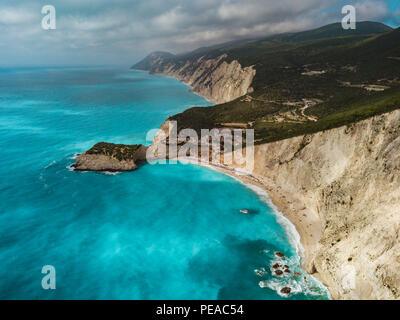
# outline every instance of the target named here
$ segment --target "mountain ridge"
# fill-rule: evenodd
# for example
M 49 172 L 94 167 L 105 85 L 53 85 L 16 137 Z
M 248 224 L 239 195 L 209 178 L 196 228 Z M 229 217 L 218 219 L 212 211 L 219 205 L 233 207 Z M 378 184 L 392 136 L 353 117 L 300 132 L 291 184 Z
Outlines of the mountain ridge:
M 177 120 L 180 128 L 213 128 L 225 123 L 239 123 L 255 130 L 257 143 L 264 143 L 333 128 L 352 123 L 374 115 L 394 110 L 400 103 L 400 78 L 395 70 L 400 70 L 400 29 L 393 29 L 381 23 L 367 22 L 358 22 L 356 30 L 343 30 L 340 23 L 330 24 L 313 30 L 269 36 L 259 40 L 252 40 L 223 44 L 218 47 L 212 46 L 209 52 L 206 48 L 181 55 L 155 55 L 147 57 L 145 70 L 174 77 L 192 86 L 194 92 L 199 93 L 218 105 L 208 108 L 192 108 L 171 118 Z M 132 67 L 139 70 L 144 65 L 140 63 Z
M 369 21 L 358 22 L 356 30 L 343 30 L 341 24 L 342 23 L 334 23 L 313 29 L 299 32 L 289 32 L 272 35 L 266 37 L 264 36 L 260 36 L 256 38 L 248 38 L 221 43 L 211 46 L 206 46 L 198 48 L 188 52 L 176 54 L 170 52 L 158 51 L 151 52 L 145 59 L 153 55 L 165 57 L 166 54 L 171 58 L 179 58 L 207 52 L 215 50 L 220 50 L 232 46 L 242 45 L 250 42 L 265 41 L 269 40 L 289 42 L 290 41 L 300 41 L 322 39 L 339 36 L 341 34 L 345 36 L 359 34 L 377 34 L 387 32 L 394 29 L 382 23 Z M 140 61 L 131 68 L 140 69 Z

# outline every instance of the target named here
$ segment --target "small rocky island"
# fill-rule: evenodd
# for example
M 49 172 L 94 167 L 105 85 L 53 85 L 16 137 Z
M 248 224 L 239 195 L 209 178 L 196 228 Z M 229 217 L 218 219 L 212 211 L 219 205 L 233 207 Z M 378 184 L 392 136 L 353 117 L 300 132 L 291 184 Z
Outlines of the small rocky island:
M 132 171 L 137 169 L 139 164 L 146 161 L 146 152 L 148 148 L 142 145 L 125 145 L 100 142 L 84 153 L 79 155 L 76 162 L 72 167 L 77 171 L 87 171 L 110 172 L 115 172 Z

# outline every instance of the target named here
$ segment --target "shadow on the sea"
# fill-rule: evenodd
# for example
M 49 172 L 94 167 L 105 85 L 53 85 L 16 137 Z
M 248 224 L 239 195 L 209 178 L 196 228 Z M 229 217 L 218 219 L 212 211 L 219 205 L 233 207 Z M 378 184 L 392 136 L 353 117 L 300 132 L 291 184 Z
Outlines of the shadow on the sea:
M 253 240 L 245 239 L 234 236 L 227 236 L 219 245 L 204 249 L 199 252 L 190 260 L 186 272 L 187 276 L 197 282 L 219 287 L 218 299 L 256 299 L 275 298 L 279 299 L 275 292 L 269 289 L 261 289 L 258 285 L 260 278 L 255 274 L 254 270 L 264 266 L 268 265 L 268 258 L 265 254 L 265 250 L 270 250 L 274 247 L 264 240 Z
M 259 214 L 260 214 L 260 210 L 258 209 L 253 209 L 249 208 L 251 209 L 247 209 L 243 210 L 246 212 L 243 212 L 239 211 L 241 214 L 249 216 L 255 216 Z

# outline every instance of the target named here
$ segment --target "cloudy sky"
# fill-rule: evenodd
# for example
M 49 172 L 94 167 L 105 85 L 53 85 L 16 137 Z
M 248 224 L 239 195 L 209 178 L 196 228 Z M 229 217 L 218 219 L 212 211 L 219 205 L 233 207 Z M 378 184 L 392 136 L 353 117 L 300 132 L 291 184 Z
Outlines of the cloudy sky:
M 178 54 L 199 47 L 241 38 L 261 36 L 291 31 L 299 31 L 342 20 L 341 9 L 345 4 L 353 4 L 357 9 L 357 19 L 379 21 L 395 26 L 400 24 L 400 0 L 278 0 L 112 0 L 0 0 L 0 66 L 69 65 L 131 65 L 153 50 L 165 50 Z M 43 6 L 48 4 L 55 6 L 57 17 L 57 30 L 42 30 L 41 21 L 44 16 L 41 12 Z

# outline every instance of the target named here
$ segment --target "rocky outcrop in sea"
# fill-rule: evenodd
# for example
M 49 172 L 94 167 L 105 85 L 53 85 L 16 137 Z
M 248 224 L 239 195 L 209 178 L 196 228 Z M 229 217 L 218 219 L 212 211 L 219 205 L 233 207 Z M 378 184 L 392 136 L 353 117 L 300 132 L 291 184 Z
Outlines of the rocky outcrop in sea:
M 76 162 L 72 167 L 77 171 L 87 171 L 110 172 L 115 172 L 132 171 L 137 169 L 139 164 L 146 161 L 146 153 L 147 147 L 140 145 L 124 145 L 100 142 L 84 153 L 78 156 Z

